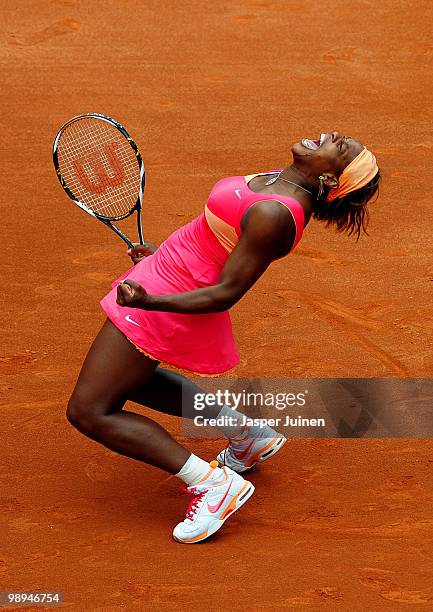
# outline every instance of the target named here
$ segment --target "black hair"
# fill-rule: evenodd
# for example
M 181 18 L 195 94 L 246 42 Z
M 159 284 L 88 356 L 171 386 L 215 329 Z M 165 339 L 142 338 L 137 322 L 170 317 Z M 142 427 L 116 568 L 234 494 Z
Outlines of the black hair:
M 354 234 L 359 239 L 362 232 L 368 235 L 367 229 L 369 218 L 369 213 L 366 205 L 376 193 L 376 201 L 379 194 L 379 185 L 382 177 L 379 170 L 371 181 L 361 188 L 351 192 L 342 198 L 337 198 L 330 203 L 326 203 L 326 198 L 330 190 L 325 187 L 324 192 L 316 202 L 313 212 L 313 217 L 321 221 L 325 221 L 327 226 L 334 225 L 339 232 L 345 232 L 350 236 Z

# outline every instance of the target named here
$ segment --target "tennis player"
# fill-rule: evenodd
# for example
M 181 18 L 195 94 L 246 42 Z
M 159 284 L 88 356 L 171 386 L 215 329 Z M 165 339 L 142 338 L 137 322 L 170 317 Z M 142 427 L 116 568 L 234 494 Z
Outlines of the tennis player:
M 289 254 L 298 244 L 311 217 L 358 237 L 366 230 L 368 218 L 367 203 L 378 190 L 380 175 L 374 154 L 356 140 L 335 131 L 322 134 L 318 140 L 305 139 L 292 146 L 293 163 L 282 170 L 220 179 L 212 189 L 204 211 L 195 220 L 174 232 L 159 247 L 149 244 L 133 248 L 129 253 L 134 266 L 115 282 L 100 304 L 108 316 L 86 358 L 68 406 L 67 416 L 72 425 L 84 434 L 116 452 L 157 467 L 183 480 L 192 496 L 185 519 L 174 528 L 173 536 L 178 542 L 195 543 L 209 537 L 252 495 L 255 487 L 240 474 L 276 453 L 285 442 L 285 438 L 270 428 L 241 427 L 242 415 L 227 406 L 209 407 L 202 413 L 205 417 L 233 416 L 235 424 L 222 430 L 229 444 L 211 464 L 191 453 L 156 422 L 145 416 L 124 410 L 126 400 L 172 415 L 192 417 L 194 393 L 202 391 L 185 377 L 160 367 L 161 362 L 203 375 L 221 374 L 233 368 L 239 361 L 228 311 L 254 284 L 272 262 Z

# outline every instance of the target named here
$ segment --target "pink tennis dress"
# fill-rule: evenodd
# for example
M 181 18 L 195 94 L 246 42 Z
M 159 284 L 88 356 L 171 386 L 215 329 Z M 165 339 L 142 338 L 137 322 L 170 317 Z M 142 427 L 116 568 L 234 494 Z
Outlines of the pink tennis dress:
M 248 187 L 248 183 L 255 175 L 224 178 L 217 182 L 211 192 L 203 213 L 191 222 L 171 234 L 151 256 L 144 258 L 113 283 L 112 290 L 101 300 L 101 306 L 115 326 L 139 349 L 153 359 L 200 374 L 220 374 L 234 367 L 240 360 L 233 335 L 229 311 L 207 314 L 183 314 L 145 310 L 120 306 L 116 303 L 117 287 L 121 280 L 128 278 L 137 281 L 149 294 L 164 295 L 185 292 L 216 284 L 219 280 L 222 268 L 241 235 L 241 220 L 247 210 L 255 203 L 266 200 L 275 200 L 286 206 L 292 214 L 296 227 L 295 247 L 301 238 L 304 227 L 304 213 L 300 204 L 290 197 L 256 193 Z

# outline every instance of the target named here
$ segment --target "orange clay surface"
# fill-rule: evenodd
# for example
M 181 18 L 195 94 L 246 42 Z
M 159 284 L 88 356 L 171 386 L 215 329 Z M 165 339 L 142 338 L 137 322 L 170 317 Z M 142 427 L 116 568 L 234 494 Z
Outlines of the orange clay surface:
M 143 218 L 147 239 L 157 242 L 201 211 L 211 186 L 220 177 L 271 169 L 288 163 L 291 142 L 336 128 L 361 140 L 376 152 L 384 177 L 381 199 L 371 207 L 370 236 L 357 243 L 312 221 L 296 253 L 274 265 L 232 313 L 242 359 L 233 376 L 342 377 L 431 377 L 433 370 L 432 158 L 433 154 L 432 117 L 433 6 L 430 0 L 324 0 L 147 1 L 7 0 L 1 4 L 2 142 L 1 236 L 2 310 L 1 317 L 0 396 L 3 439 L 0 496 L 3 525 L 0 550 L 1 589 L 63 590 L 66 608 L 73 610 L 410 610 L 432 610 L 433 440 L 291 440 L 279 455 L 251 476 L 257 493 L 209 543 L 188 547 L 172 542 L 171 528 L 182 518 L 188 499 L 180 494 L 178 482 L 157 470 L 116 455 L 79 434 L 64 420 L 65 405 L 88 347 L 104 319 L 98 301 L 129 264 L 120 239 L 71 204 L 60 188 L 52 168 L 50 147 L 60 123 L 81 112 L 103 112 L 125 124 L 142 149 L 148 177 Z M 213 459 L 222 441 L 185 441 L 201 457 Z M 176 419 L 155 415 L 172 433 L 180 430 Z

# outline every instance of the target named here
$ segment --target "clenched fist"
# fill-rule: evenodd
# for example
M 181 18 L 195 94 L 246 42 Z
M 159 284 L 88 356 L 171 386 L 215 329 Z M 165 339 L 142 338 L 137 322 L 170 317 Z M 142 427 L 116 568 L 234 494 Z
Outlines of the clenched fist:
M 120 283 L 117 288 L 117 297 L 116 301 L 118 305 L 123 306 L 146 309 L 150 302 L 149 295 L 143 287 L 133 280 L 125 280 Z

